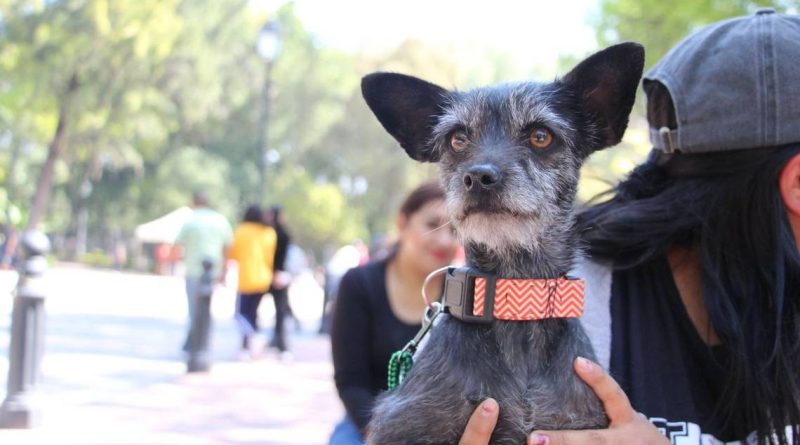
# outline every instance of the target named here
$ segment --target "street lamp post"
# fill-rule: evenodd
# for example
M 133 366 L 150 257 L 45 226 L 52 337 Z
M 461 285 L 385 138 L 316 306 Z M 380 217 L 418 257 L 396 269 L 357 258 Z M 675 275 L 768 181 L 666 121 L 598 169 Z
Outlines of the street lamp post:
M 262 90 L 261 128 L 259 140 L 258 155 L 258 179 L 257 202 L 263 201 L 263 197 L 266 187 L 266 173 L 268 162 L 268 138 L 271 82 L 271 72 L 274 62 L 280 51 L 280 28 L 277 22 L 269 21 L 260 30 L 257 43 L 257 51 L 265 63 L 265 78 Z
M 209 258 L 202 260 L 203 272 L 200 278 L 199 286 L 196 290 L 196 307 L 190 325 L 190 329 L 188 345 L 189 353 L 187 363 L 187 372 L 205 372 L 209 370 L 211 365 L 211 359 L 209 351 L 209 339 L 211 328 L 210 304 L 214 288 L 213 261 Z

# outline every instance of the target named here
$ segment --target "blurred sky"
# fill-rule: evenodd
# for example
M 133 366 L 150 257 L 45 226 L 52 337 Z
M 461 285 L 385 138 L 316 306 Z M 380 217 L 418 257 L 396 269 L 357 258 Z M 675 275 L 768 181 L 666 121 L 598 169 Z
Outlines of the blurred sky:
M 597 8 L 597 0 L 485 0 L 475 2 L 451 0 L 406 0 L 402 1 L 370 0 L 294 0 L 295 10 L 309 31 L 317 36 L 321 43 L 350 51 L 372 52 L 390 48 L 409 38 L 416 38 L 437 46 L 453 48 L 457 53 L 469 55 L 471 49 L 491 48 L 509 54 L 525 69 L 534 66 L 550 65 L 562 54 L 584 54 L 595 48 L 594 32 L 588 23 L 588 18 Z M 256 9 L 274 10 L 284 2 L 277 0 L 251 0 Z

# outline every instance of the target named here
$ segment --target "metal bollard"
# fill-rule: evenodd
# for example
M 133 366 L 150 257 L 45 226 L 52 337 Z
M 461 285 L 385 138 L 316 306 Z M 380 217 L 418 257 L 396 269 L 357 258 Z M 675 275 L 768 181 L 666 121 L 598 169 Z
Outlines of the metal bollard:
M 46 235 L 37 231 L 28 231 L 23 234 L 21 242 L 24 256 L 24 260 L 13 304 L 7 389 L 6 397 L 0 409 L 0 428 L 30 428 L 37 425 L 40 419 L 40 411 L 34 400 L 34 393 L 39 376 L 44 343 L 45 323 L 44 303 L 46 295 L 42 287 L 42 276 L 47 268 L 46 254 L 50 249 L 50 242 Z
M 211 361 L 209 349 L 209 341 L 211 326 L 210 304 L 214 286 L 213 265 L 211 260 L 205 259 L 202 264 L 204 271 L 201 277 L 197 292 L 196 310 L 190 326 L 188 360 L 187 361 L 187 372 L 204 372 L 210 369 Z

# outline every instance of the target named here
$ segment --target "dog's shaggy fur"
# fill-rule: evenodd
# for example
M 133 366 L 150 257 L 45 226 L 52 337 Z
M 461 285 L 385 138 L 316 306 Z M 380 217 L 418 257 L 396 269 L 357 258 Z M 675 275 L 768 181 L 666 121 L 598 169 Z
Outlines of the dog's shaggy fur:
M 367 103 L 390 134 L 394 137 L 414 160 L 439 162 L 449 213 L 472 267 L 507 278 L 551 278 L 563 276 L 571 267 L 578 250 L 578 239 L 573 230 L 573 205 L 581 164 L 590 153 L 618 143 L 625 130 L 643 65 L 644 53 L 640 45 L 630 43 L 613 46 L 586 59 L 562 79 L 551 83 L 506 84 L 464 92 L 449 91 L 411 76 L 387 73 L 370 74 L 362 80 L 362 90 Z M 608 421 L 596 396 L 571 370 L 576 356 L 593 357 L 591 346 L 577 319 L 549 319 L 529 322 L 495 321 L 490 324 L 471 324 L 446 316 L 431 333 L 427 346 L 415 357 L 415 366 L 401 386 L 379 398 L 366 438 L 369 444 L 457 444 L 471 414 L 479 402 L 491 396 L 501 404 L 500 418 L 492 438 L 492 444 L 521 444 L 533 429 L 578 429 L 604 427 Z M 530 134 L 541 128 L 553 136 L 553 142 L 544 150 L 531 145 Z M 455 132 L 467 138 L 466 149 L 454 150 L 450 143 Z

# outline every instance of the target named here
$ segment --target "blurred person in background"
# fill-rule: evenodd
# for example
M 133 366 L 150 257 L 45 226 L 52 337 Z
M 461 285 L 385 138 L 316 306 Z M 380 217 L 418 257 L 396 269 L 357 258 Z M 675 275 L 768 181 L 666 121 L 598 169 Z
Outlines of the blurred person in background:
M 398 239 L 391 255 L 384 259 L 351 269 L 342 278 L 333 311 L 332 330 L 332 344 L 335 384 L 348 415 L 336 427 L 330 439 L 332 445 L 362 444 L 364 429 L 368 423 L 376 396 L 387 388 L 387 366 L 392 353 L 402 348 L 421 329 L 421 318 L 426 306 L 420 293 L 425 277 L 435 270 L 450 264 L 458 248 L 445 207 L 444 192 L 438 183 L 431 182 L 420 186 L 409 194 L 401 206 L 397 219 Z M 438 276 L 428 286 L 434 298 L 443 285 L 443 276 Z
M 0 270 L 5 269 L 11 269 L 16 267 L 16 253 L 19 235 L 19 231 L 9 224 L 3 232 L 3 238 L 2 243 L 0 246 Z
M 186 340 L 183 346 L 183 351 L 188 351 L 188 338 L 196 307 L 197 291 L 203 271 L 202 263 L 205 258 L 213 262 L 213 271 L 222 283 L 227 272 L 227 264 L 232 237 L 232 228 L 225 216 L 210 208 L 207 197 L 204 192 L 194 192 L 192 202 L 194 211 L 191 217 L 182 227 L 176 239 L 176 245 L 182 246 L 185 266 L 185 285 L 188 307 L 189 323 Z
M 287 253 L 284 266 L 285 267 L 285 271 L 289 273 L 292 279 L 310 270 L 309 265 L 308 257 L 301 247 L 294 243 L 290 243 L 287 249 Z
M 311 272 L 309 261 L 309 257 L 305 251 L 298 245 L 294 243 L 290 243 L 288 247 L 284 266 L 284 270 L 288 273 L 289 289 L 301 275 Z M 302 326 L 295 311 L 295 307 L 289 301 L 289 317 L 293 320 L 295 332 L 302 332 Z M 306 287 L 300 286 L 298 292 L 303 292 Z
M 369 259 L 369 253 L 364 243 L 360 240 L 354 240 L 354 241 L 339 248 L 328 261 L 325 267 L 323 314 L 319 333 L 328 333 L 330 326 L 331 309 L 335 302 L 340 282 L 345 273 L 349 270 L 360 265 L 366 264 Z
M 127 246 L 124 240 L 120 238 L 118 238 L 114 241 L 112 254 L 113 260 L 113 266 L 115 270 L 121 270 L 128 265 L 128 251 Z
M 242 222 L 235 228 L 230 254 L 231 259 L 238 263 L 238 288 L 236 310 L 236 319 L 242 334 L 241 357 L 256 358 L 262 352 L 264 343 L 259 336 L 259 329 L 257 317 L 258 308 L 263 296 L 269 289 L 273 279 L 273 264 L 275 257 L 277 238 L 275 230 L 271 227 L 264 224 L 264 216 L 260 205 L 251 205 L 246 209 Z
M 273 228 L 277 235 L 277 242 L 274 257 L 274 277 L 269 292 L 272 296 L 275 307 L 275 322 L 273 334 L 269 346 L 277 349 L 282 359 L 287 359 L 291 357 L 288 347 L 285 330 L 285 324 L 287 317 L 292 317 L 292 311 L 288 299 L 288 287 L 291 282 L 291 274 L 286 271 L 286 259 L 291 237 L 286 228 L 281 206 L 272 206 L 265 216 L 265 222 Z

